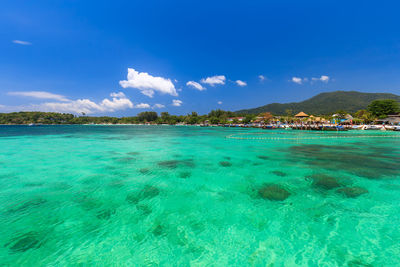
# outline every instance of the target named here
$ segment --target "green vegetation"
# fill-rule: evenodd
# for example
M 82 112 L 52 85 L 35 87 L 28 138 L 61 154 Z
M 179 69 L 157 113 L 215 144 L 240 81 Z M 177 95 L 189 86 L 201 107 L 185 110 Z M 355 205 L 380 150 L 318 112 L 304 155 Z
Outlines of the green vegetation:
M 371 113 L 373 115 L 380 118 L 385 118 L 387 115 L 391 115 L 396 114 L 400 111 L 399 102 L 395 100 L 391 99 L 384 99 L 382 100 L 378 100 L 372 101 L 372 102 L 368 107 L 368 109 Z
M 11 113 L 0 113 L 0 124 L 27 124 L 32 123 L 53 124 L 61 124 L 74 123 L 75 116 L 71 114 L 65 114 L 49 112 L 15 112 Z
M 237 111 L 238 114 L 257 114 L 265 112 L 270 112 L 275 115 L 288 115 L 290 116 L 302 111 L 308 114 L 326 115 L 335 113 L 338 110 L 342 110 L 349 113 L 353 113 L 359 110 L 366 109 L 372 101 L 382 99 L 392 99 L 400 102 L 400 96 L 392 94 L 382 93 L 364 93 L 352 91 L 334 91 L 336 92 L 321 93 L 307 100 L 301 102 L 285 103 L 287 104 L 274 103 L 256 108 Z
M 376 119 L 375 118 L 369 111 L 365 110 L 358 110 L 354 115 L 354 121 L 368 123 L 372 122 Z
M 167 112 L 162 112 L 159 117 L 156 112 L 152 111 L 141 112 L 137 116 L 116 118 L 118 117 L 110 117 L 104 116 L 100 117 L 82 116 L 75 116 L 72 114 L 68 114 L 48 112 L 24 112 L 0 113 L 0 124 L 32 124 L 30 123 L 39 124 L 131 124 L 146 123 L 169 124 L 184 123 L 188 124 L 209 123 L 215 124 L 222 123 L 226 123 L 228 118 L 237 115 L 234 113 L 229 111 L 217 110 L 213 110 L 207 115 L 198 115 L 195 111 L 187 115 L 175 116 L 177 115 L 171 115 Z
M 139 113 L 137 116 L 116 118 L 104 116 L 100 117 L 82 116 L 76 116 L 72 114 L 66 114 L 50 112 L 26 112 L 0 113 L 0 124 L 102 124 L 137 124 L 141 123 L 164 124 L 169 124 L 173 125 L 178 123 L 191 124 L 226 124 L 231 123 L 236 124 L 243 123 L 247 124 L 253 122 L 258 123 L 263 122 L 265 123 L 277 121 L 290 123 L 300 121 L 293 116 L 298 110 L 285 108 L 282 116 L 268 112 L 254 114 L 250 113 L 241 115 L 230 111 L 217 110 L 213 110 L 206 115 L 200 115 L 196 112 L 181 116 L 172 115 L 167 112 L 161 112 L 160 117 L 155 111 L 147 111 Z M 314 117 L 300 119 L 304 122 L 315 120 L 318 122 L 325 121 L 331 121 L 333 113 L 336 119 L 342 121 L 347 120 L 347 123 L 354 123 L 358 124 L 365 123 L 370 123 L 379 118 L 383 118 L 391 114 L 396 114 L 400 112 L 400 108 L 397 100 L 389 99 L 375 100 L 366 105 L 369 109 L 361 109 L 355 112 L 351 112 L 351 117 L 345 108 L 337 110 L 328 115 L 321 115 L 321 113 L 312 113 L 306 112 L 310 115 L 314 115 Z
M 139 122 L 149 122 L 157 120 L 158 116 L 159 115 L 155 112 L 151 111 L 145 111 L 147 112 L 142 112 L 137 115 L 137 118 Z

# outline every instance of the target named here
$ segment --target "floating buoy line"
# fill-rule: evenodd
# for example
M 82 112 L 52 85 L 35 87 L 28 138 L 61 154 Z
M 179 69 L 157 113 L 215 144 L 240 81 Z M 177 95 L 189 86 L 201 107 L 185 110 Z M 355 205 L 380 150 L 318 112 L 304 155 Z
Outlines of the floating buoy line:
M 326 139 L 333 139 L 354 138 L 400 138 L 400 135 L 359 135 L 353 136 L 349 135 L 341 136 L 338 135 L 334 136 L 318 136 L 300 137 L 302 136 L 294 137 L 250 137 L 253 135 L 270 135 L 273 133 L 239 133 L 237 134 L 233 134 L 226 136 L 227 139 L 248 140 L 305 140 Z M 323 134 L 319 134 L 317 135 L 321 135 Z

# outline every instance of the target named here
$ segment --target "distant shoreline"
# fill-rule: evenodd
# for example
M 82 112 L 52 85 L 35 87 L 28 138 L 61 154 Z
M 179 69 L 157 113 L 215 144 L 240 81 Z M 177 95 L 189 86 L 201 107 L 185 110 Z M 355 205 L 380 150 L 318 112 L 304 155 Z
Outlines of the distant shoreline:
M 208 124 L 206 125 L 194 124 L 196 125 L 186 124 L 177 124 L 173 125 L 165 124 L 32 124 L 0 124 L 0 127 L 15 126 L 31 127 L 35 128 L 43 126 L 169 126 L 180 127 L 184 126 L 189 127 L 209 127 L 245 129 L 275 130 L 289 130 L 324 131 L 356 131 L 360 130 L 395 131 L 400 131 L 400 126 L 390 125 L 369 125 L 365 124 L 361 125 L 346 125 L 324 124 L 311 124 L 307 125 L 299 124 L 284 124 L 254 125 L 235 124 L 213 125 Z

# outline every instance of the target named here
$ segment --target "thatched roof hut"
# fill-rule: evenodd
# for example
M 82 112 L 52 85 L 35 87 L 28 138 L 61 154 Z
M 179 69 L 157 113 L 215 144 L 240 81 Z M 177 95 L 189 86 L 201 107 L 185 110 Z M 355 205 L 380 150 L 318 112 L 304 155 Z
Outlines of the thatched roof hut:
M 383 119 L 379 119 L 374 122 L 380 123 L 384 123 L 388 124 L 386 123 L 393 124 L 400 124 L 400 114 L 396 115 L 388 115 L 388 117 Z
M 305 118 L 310 116 L 308 115 L 307 114 L 303 112 L 300 112 L 294 116 L 297 118 Z
M 354 117 L 349 114 L 346 114 L 345 117 L 346 120 L 352 120 L 353 118 Z

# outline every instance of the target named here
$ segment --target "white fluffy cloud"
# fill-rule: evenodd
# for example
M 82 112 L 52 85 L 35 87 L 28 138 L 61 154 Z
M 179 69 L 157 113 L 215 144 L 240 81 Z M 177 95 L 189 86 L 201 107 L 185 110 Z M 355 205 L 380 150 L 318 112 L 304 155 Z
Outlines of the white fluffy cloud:
M 110 95 L 113 99 L 103 99 L 100 103 L 96 103 L 88 99 L 69 100 L 68 102 L 62 102 L 64 103 L 56 102 L 51 102 L 39 104 L 33 106 L 46 111 L 61 112 L 84 113 L 89 114 L 103 112 L 114 112 L 118 110 L 121 110 L 134 107 L 133 103 L 121 92 L 117 93 L 111 93 Z
M 221 101 L 216 102 L 220 105 L 224 102 Z
M 200 84 L 194 81 L 189 81 L 185 84 L 188 86 L 190 86 L 200 91 L 206 90 L 207 89 Z
M 172 101 L 172 106 L 176 106 L 177 107 L 181 106 L 183 102 L 181 100 L 177 100 L 175 99 L 173 100 Z
M 139 72 L 132 68 L 128 68 L 127 80 L 123 80 L 118 83 L 124 88 L 135 88 L 140 90 L 142 94 L 147 95 L 145 96 L 153 97 L 155 92 L 156 91 L 162 94 L 169 94 L 173 96 L 178 96 L 177 92 L 174 85 L 171 80 L 166 78 L 153 76 L 145 72 Z
M 296 77 L 292 77 L 291 81 L 298 84 L 302 84 L 303 81 L 302 78 Z
M 61 101 L 69 101 L 65 96 L 48 92 L 42 91 L 20 91 L 16 92 L 8 92 L 8 95 L 16 96 L 29 97 L 40 99 L 49 99 Z
M 247 86 L 247 83 L 243 81 L 239 80 L 236 80 L 236 83 L 237 85 L 242 87 Z
M 314 78 L 311 78 L 311 82 L 318 81 L 325 82 L 323 83 L 328 83 L 330 81 L 330 77 L 325 75 L 320 75 L 322 76 L 318 78 L 312 77 Z M 305 77 L 306 78 L 292 77 L 293 78 L 289 81 L 299 84 L 307 83 L 310 79 Z
M 226 80 L 226 77 L 223 75 L 218 75 L 214 76 L 201 79 L 201 83 L 203 83 L 208 84 L 212 86 L 219 85 L 224 85 Z
M 16 44 L 23 45 L 32 45 L 32 43 L 26 41 L 16 40 L 11 41 Z
M 95 111 L 100 111 L 100 106 L 94 102 L 88 99 L 80 99 L 76 100 L 64 103 L 56 102 L 49 102 L 36 105 L 32 105 L 32 108 L 34 108 L 41 111 L 51 112 L 72 113 L 82 113 L 91 114 L 97 112 Z
M 112 100 L 108 99 L 103 99 L 100 103 L 96 103 L 95 109 L 96 109 L 103 112 L 115 112 L 113 111 L 129 108 L 133 108 L 134 106 L 132 102 L 129 99 L 125 98 L 112 98 Z
M 4 106 L 0 107 L 7 112 L 12 111 L 38 111 L 53 112 L 70 113 L 74 113 L 79 114 L 84 113 L 88 114 L 112 112 L 129 108 L 134 108 L 133 103 L 121 92 L 117 93 L 111 93 L 110 95 L 113 99 L 103 99 L 101 102 L 97 103 L 87 99 L 70 100 L 64 97 L 60 99 L 56 98 L 52 98 L 50 99 L 62 101 L 64 102 L 47 102 L 39 104 L 34 104 L 22 106 Z
M 136 105 L 135 104 L 135 108 L 139 108 L 143 109 L 146 108 L 150 108 L 150 105 L 146 103 L 141 103 Z
M 263 81 L 267 78 L 263 75 L 259 75 L 258 77 L 260 81 Z
M 328 83 L 330 79 L 330 77 L 325 75 L 321 75 L 321 77 L 319 78 L 312 78 L 312 81 L 320 81 L 326 83 Z
M 126 98 L 125 94 L 122 92 L 120 92 L 116 93 L 114 92 L 110 94 L 111 97 L 120 98 Z
M 153 108 L 163 108 L 166 106 L 162 104 L 155 104 L 154 103 Z

